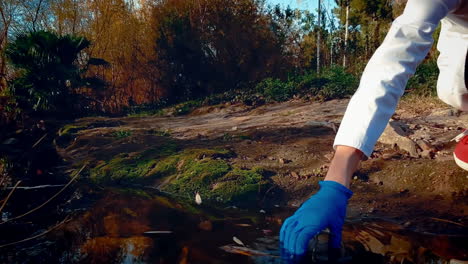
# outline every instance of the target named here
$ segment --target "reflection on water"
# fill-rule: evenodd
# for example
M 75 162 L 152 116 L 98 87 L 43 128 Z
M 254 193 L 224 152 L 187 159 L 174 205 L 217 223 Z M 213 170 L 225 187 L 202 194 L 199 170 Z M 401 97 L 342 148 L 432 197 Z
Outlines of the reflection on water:
M 47 247 L 47 251 L 20 262 L 36 262 L 39 257 L 41 262 L 80 263 L 263 263 L 280 263 L 277 235 L 283 218 L 292 212 L 276 209 L 278 213 L 267 214 L 236 209 L 217 210 L 194 204 L 178 202 L 166 197 L 136 193 L 109 192 L 96 202 L 94 206 L 47 237 L 53 246 Z M 345 249 L 339 261 L 343 263 L 446 263 L 450 258 L 464 259 L 468 258 L 467 252 L 468 238 L 467 234 L 455 236 L 426 234 L 411 232 L 395 224 L 381 221 L 364 222 L 361 220 L 345 224 L 343 234 Z M 327 236 L 323 233 L 312 242 L 313 253 L 306 259 L 306 263 L 324 263 L 327 259 Z

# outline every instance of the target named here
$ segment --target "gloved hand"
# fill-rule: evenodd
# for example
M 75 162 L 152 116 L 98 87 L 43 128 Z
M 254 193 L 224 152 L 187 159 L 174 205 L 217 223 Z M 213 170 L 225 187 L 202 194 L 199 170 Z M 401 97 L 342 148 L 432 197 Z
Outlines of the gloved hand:
M 282 257 L 286 259 L 299 259 L 306 254 L 309 241 L 317 234 L 324 229 L 328 227 L 331 231 L 330 244 L 331 248 L 340 248 L 341 244 L 342 232 L 348 199 L 353 195 L 352 191 L 339 183 L 332 181 L 319 181 L 321 187 L 319 191 L 308 199 L 292 216 L 286 219 L 282 226 L 280 233 L 280 241 L 282 249 Z

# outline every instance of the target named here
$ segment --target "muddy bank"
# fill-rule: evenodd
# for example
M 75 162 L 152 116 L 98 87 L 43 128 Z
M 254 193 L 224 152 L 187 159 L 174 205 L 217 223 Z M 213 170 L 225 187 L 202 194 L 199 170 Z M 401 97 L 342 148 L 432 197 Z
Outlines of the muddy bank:
M 144 179 L 139 183 L 154 186 L 166 186 L 190 173 L 209 179 L 204 186 L 205 195 L 229 181 L 244 178 L 246 173 L 256 183 L 265 183 L 277 199 L 276 203 L 285 203 L 297 205 L 311 193 L 325 174 L 333 152 L 331 147 L 335 133 L 347 104 L 347 100 L 336 100 L 323 103 L 294 101 L 253 108 L 237 105 L 199 108 L 187 116 L 168 117 L 110 118 L 86 118 L 64 127 L 56 141 L 61 156 L 76 166 L 88 162 L 92 169 L 89 178 L 121 183 L 122 177 L 131 178 L 137 176 Z M 355 200 L 360 201 L 361 195 L 383 195 L 382 199 L 393 194 L 400 196 L 420 195 L 424 197 L 437 198 L 448 207 L 456 201 L 466 201 L 468 174 L 454 165 L 451 151 L 456 143 L 449 141 L 462 130 L 461 123 L 468 119 L 468 115 L 459 115 L 451 110 L 438 107 L 422 113 L 417 113 L 412 109 L 400 108 L 392 118 L 393 130 L 383 134 L 382 143 L 378 143 L 373 156 L 362 164 L 362 168 L 357 172 L 353 184 L 356 191 Z M 463 205 L 453 212 L 457 216 L 467 212 Z M 214 171 L 219 168 L 219 175 L 205 175 L 200 171 Z M 193 195 L 200 186 L 187 189 Z M 262 191 L 256 194 L 262 196 Z
M 231 263 L 231 253 L 219 253 L 219 247 L 231 243 L 233 234 L 227 235 L 229 242 L 225 242 L 226 238 L 211 238 L 218 242 L 206 249 L 196 249 L 201 241 L 184 243 L 210 226 L 221 225 L 212 230 L 230 230 L 247 235 L 242 240 L 254 250 L 270 249 L 272 255 L 277 255 L 277 232 L 282 220 L 314 192 L 326 173 L 333 151 L 331 147 L 336 131 L 347 104 L 346 99 L 321 103 L 293 101 L 256 108 L 241 106 L 228 106 L 201 108 L 186 116 L 171 117 L 107 118 L 97 117 L 80 119 L 62 128 L 55 139 L 56 150 L 72 170 L 87 164 L 81 179 L 83 184 L 103 189 L 117 188 L 119 194 L 126 192 L 109 206 L 104 204 L 107 198 L 95 201 L 99 206 L 77 215 L 65 229 L 72 228 L 55 236 L 59 242 L 64 236 L 74 241 L 68 247 L 90 253 L 75 259 L 79 262 L 96 253 L 96 261 L 107 257 L 118 256 L 128 258 L 134 262 L 150 260 L 164 250 L 155 246 L 152 238 L 142 234 L 143 229 L 161 229 L 151 226 L 152 210 L 164 212 L 160 217 L 172 213 L 155 205 L 145 193 L 148 189 L 164 194 L 167 200 L 164 205 L 182 211 L 174 214 L 187 222 L 173 222 L 182 226 L 179 232 L 187 237 L 172 237 L 177 252 L 158 261 L 178 261 L 182 258 L 206 260 L 215 263 Z M 355 193 L 350 202 L 344 242 L 348 251 L 348 263 L 362 263 L 363 259 L 378 259 L 375 263 L 402 262 L 423 263 L 432 259 L 447 261 L 452 258 L 466 258 L 466 243 L 468 219 L 467 173 L 456 166 L 451 155 L 455 143 L 449 140 L 462 130 L 461 122 L 468 119 L 468 115 L 457 116 L 451 109 L 436 109 L 420 114 L 403 108 L 398 110 L 392 121 L 396 123 L 388 133 L 387 139 L 377 144 L 374 154 L 361 167 L 354 177 L 351 188 Z M 246 214 L 243 210 L 256 214 L 247 225 L 259 222 L 269 223 L 267 227 L 256 227 L 253 235 L 231 222 L 231 218 L 243 218 Z M 215 208 L 217 219 L 200 212 L 194 204 L 197 193 L 201 199 L 203 207 Z M 265 237 L 262 230 L 269 230 L 268 245 L 254 247 L 256 238 Z M 239 261 L 257 263 L 276 263 L 274 257 L 265 262 L 238 256 Z M 77 252 L 58 247 L 58 252 L 66 252 L 66 258 L 73 259 Z M 229 215 L 222 209 L 227 207 L 240 209 Z M 131 203 L 141 205 L 141 210 L 132 207 Z M 189 225 L 195 229 L 184 230 Z M 79 234 L 88 234 L 85 239 Z M 98 212 L 105 207 L 108 211 Z
M 0 256 L 1 261 L 28 263 L 282 263 L 278 246 L 278 233 L 283 219 L 293 211 L 289 208 L 280 207 L 269 210 L 246 210 L 238 208 L 217 209 L 209 206 L 199 205 L 193 202 L 178 201 L 154 191 L 110 189 L 95 196 L 92 205 L 83 212 L 76 212 L 71 220 L 36 241 L 18 245 Z M 465 246 L 468 241 L 468 236 L 459 234 L 416 232 L 396 223 L 378 219 L 354 218 L 350 217 L 345 224 L 343 233 L 344 249 L 335 256 L 343 263 L 448 263 L 450 259 L 463 259 L 468 257 Z M 310 254 L 304 263 L 326 263 L 329 254 L 327 246 L 328 237 L 327 233 L 322 233 L 311 244 Z

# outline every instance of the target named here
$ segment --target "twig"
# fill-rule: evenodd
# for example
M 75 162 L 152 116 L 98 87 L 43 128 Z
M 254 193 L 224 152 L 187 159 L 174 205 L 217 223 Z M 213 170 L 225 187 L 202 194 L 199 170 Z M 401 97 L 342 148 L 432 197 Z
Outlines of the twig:
M 31 148 L 35 148 L 47 135 L 47 133 L 45 134 L 37 141 L 36 142 Z
M 6 198 L 5 198 L 1 207 L 0 206 L 0 211 L 1 213 L 3 209 L 9 199 L 18 186 L 21 182 L 22 181 L 18 181 L 13 188 L 9 193 Z
M 459 223 L 449 220 L 439 218 L 431 217 L 429 218 L 437 221 L 449 223 L 457 225 L 463 227 L 467 227 L 463 224 Z
M 81 168 L 76 174 L 63 188 L 50 198 L 42 204 L 27 212 L 21 215 L 14 217 L 2 222 L 0 222 L 0 225 L 11 221 L 14 220 L 21 218 L 34 212 L 41 208 L 52 200 L 65 190 L 80 174 L 82 170 L 86 167 L 87 164 L 86 164 L 81 167 Z
M 1 175 L 3 176 L 0 176 L 1 177 L 0 180 L 0 189 L 3 185 L 3 183 L 7 177 L 6 175 Z
M 18 187 L 15 189 L 27 190 L 31 190 L 47 188 L 54 187 L 61 187 L 65 185 L 63 184 L 59 185 L 46 185 L 32 186 Z M 12 189 L 15 187 L 7 187 L 9 188 L 4 188 L 7 189 Z
M 54 226 L 43 232 L 39 234 L 28 238 L 13 242 L 1 245 L 0 244 L 0 248 L 1 248 L 17 244 L 35 239 L 44 235 L 56 229 L 61 225 L 70 220 L 71 219 L 67 216 L 64 220 Z

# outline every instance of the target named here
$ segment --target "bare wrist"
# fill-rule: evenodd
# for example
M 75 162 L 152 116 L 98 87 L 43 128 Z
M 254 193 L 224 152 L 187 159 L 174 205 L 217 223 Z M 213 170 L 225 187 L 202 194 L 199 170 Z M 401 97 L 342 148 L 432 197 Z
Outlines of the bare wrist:
M 362 152 L 356 148 L 345 146 L 337 146 L 336 151 L 331 163 L 327 174 L 324 180 L 330 181 L 334 181 L 339 183 L 349 188 L 350 182 L 352 176 L 356 170 L 360 162 L 364 156 Z

